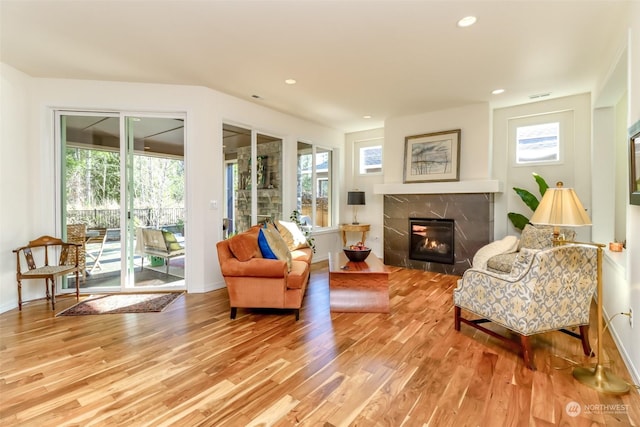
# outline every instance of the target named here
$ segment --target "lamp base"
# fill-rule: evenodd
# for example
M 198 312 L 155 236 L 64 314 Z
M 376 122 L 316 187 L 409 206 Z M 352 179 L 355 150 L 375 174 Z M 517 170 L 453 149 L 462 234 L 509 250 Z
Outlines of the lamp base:
M 630 388 L 628 384 L 620 378 L 606 370 L 603 365 L 599 364 L 592 368 L 578 367 L 573 370 L 573 374 L 574 378 L 583 384 L 601 393 L 613 394 L 615 395 L 628 393 Z

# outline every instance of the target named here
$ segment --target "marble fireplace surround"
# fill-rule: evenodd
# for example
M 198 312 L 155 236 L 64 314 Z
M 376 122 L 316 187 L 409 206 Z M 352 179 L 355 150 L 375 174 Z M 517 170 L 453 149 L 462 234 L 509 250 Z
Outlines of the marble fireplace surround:
M 493 240 L 493 223 L 494 193 L 501 192 L 501 184 L 493 179 L 482 181 L 467 181 L 401 184 L 379 184 L 374 187 L 374 193 L 384 195 L 384 218 L 384 263 L 388 265 L 456 275 L 462 275 L 466 269 L 471 267 L 473 257 L 477 250 Z M 409 218 L 446 218 L 455 220 L 455 257 L 453 265 L 434 262 L 428 262 L 409 259 Z

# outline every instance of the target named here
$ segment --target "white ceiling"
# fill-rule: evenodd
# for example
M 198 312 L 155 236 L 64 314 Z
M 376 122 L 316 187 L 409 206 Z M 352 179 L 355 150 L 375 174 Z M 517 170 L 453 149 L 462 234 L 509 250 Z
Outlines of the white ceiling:
M 528 96 L 549 93 L 549 98 L 593 91 L 607 72 L 626 33 L 626 23 L 630 1 L 553 0 L 456 1 L 352 0 L 228 1 L 204 0 L 156 1 L 0 0 L 1 37 L 0 60 L 34 77 L 89 79 L 205 86 L 347 132 L 380 127 L 386 119 L 482 102 L 498 107 L 532 102 Z M 456 21 L 466 15 L 476 15 L 479 21 L 470 28 L 457 28 Z M 490 95 L 495 88 L 505 88 L 504 95 Z M 286 78 L 297 79 L 297 85 L 285 85 Z

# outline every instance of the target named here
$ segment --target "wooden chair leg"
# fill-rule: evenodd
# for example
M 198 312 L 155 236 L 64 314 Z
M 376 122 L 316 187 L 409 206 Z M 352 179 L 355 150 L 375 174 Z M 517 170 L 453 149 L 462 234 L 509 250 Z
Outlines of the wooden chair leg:
M 235 319 L 236 317 L 237 311 L 237 307 L 231 307 L 230 318 L 231 319 Z
M 22 309 L 22 284 L 20 280 L 17 281 L 18 285 L 17 289 L 18 291 L 18 299 L 19 311 L 23 310 Z
M 55 278 L 51 278 L 50 280 L 51 286 L 51 306 L 52 310 L 55 310 Z
M 529 336 L 520 335 L 520 341 L 522 348 L 524 362 L 526 367 L 534 372 L 536 369 L 533 363 L 533 356 L 530 343 Z
M 295 320 L 298 321 L 300 317 L 300 311 L 299 309 L 295 309 Z
M 454 309 L 454 327 L 456 331 L 460 331 L 460 327 L 461 327 L 460 323 L 461 323 L 460 319 L 461 315 L 461 308 L 457 306 L 455 306 Z
M 581 340 L 583 348 L 584 354 L 588 356 L 594 356 L 592 349 L 590 345 L 588 331 L 589 333 L 589 325 L 583 325 L 579 327 L 580 331 Z
M 76 286 L 76 298 L 78 302 L 79 300 L 79 272 L 77 271 L 75 272 Z

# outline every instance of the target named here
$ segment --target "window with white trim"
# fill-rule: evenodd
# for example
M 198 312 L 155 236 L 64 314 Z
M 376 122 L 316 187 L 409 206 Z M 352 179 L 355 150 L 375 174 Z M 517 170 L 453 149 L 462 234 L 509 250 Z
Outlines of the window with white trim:
M 354 149 L 355 165 L 359 175 L 365 175 L 382 174 L 383 171 L 382 166 L 382 138 L 370 139 L 372 140 L 356 141 L 354 144 Z
M 560 161 L 560 122 L 547 122 L 538 124 L 516 127 L 516 164 L 551 163 Z

